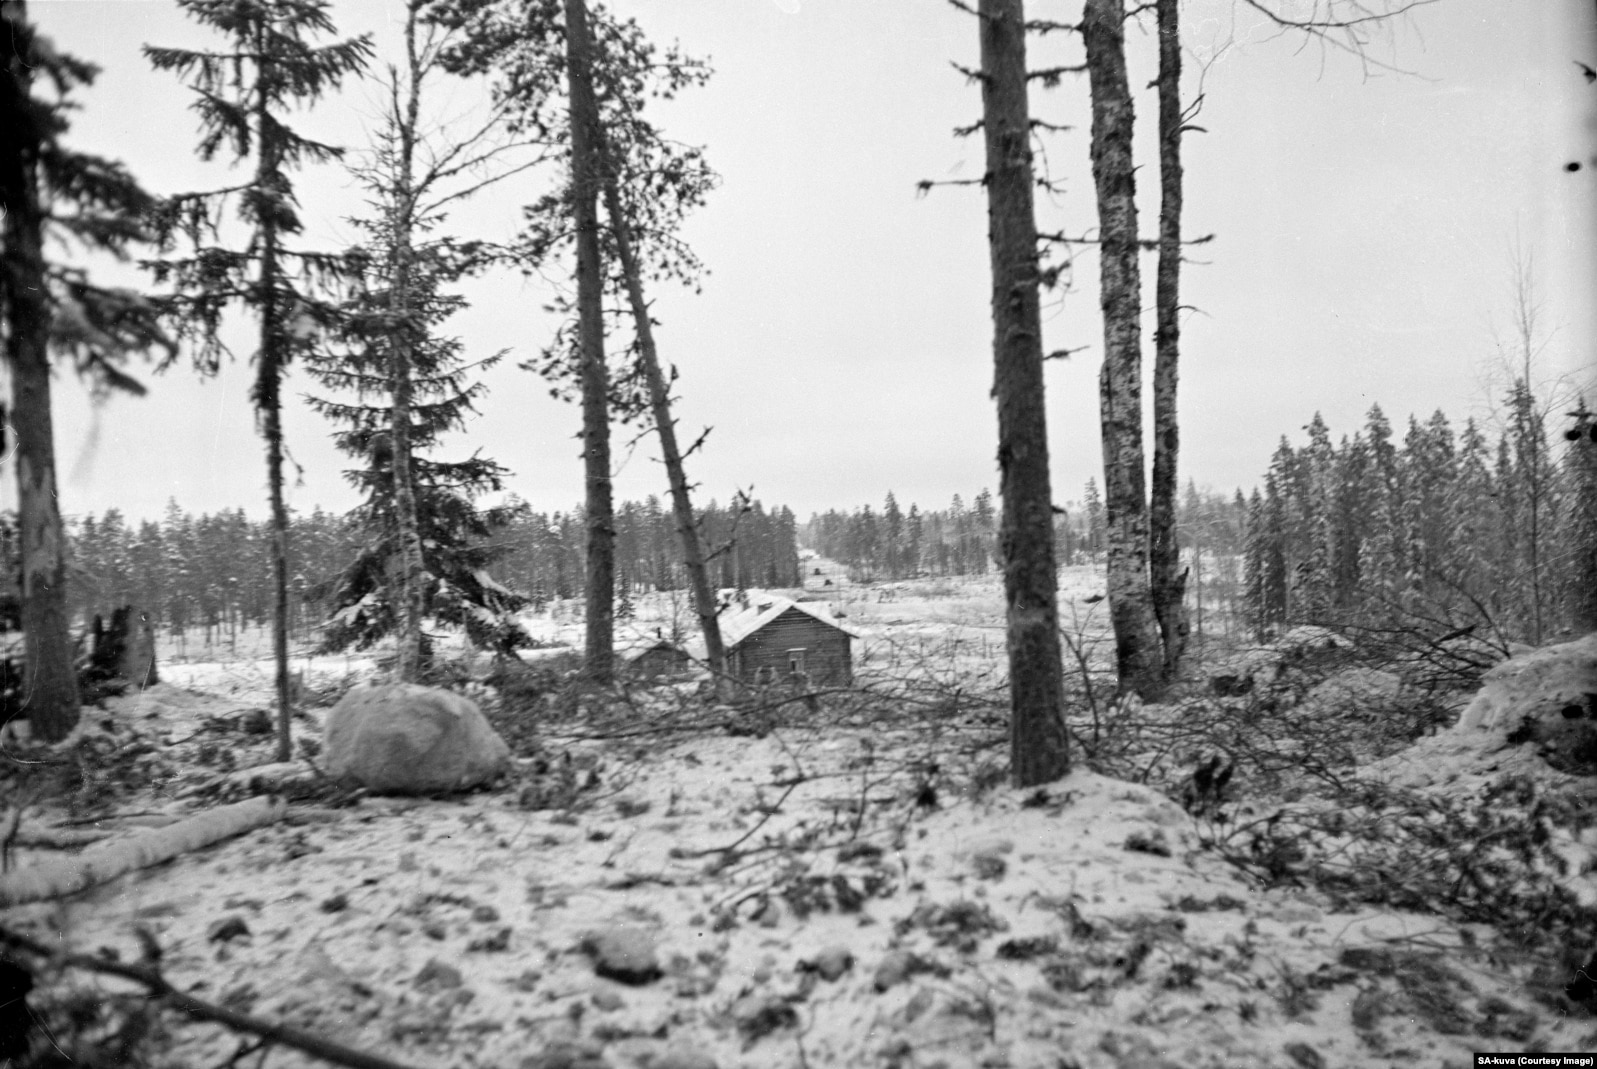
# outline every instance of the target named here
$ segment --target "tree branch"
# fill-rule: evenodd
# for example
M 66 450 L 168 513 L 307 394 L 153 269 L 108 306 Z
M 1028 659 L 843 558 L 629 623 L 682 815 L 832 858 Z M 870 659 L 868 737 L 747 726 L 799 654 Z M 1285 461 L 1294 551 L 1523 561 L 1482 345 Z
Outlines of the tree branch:
M 76 953 L 58 951 L 22 934 L 0 926 L 0 943 L 38 957 L 55 964 L 123 978 L 144 985 L 154 997 L 194 1019 L 213 1021 L 238 1031 L 260 1036 L 268 1042 L 282 1044 L 325 1061 L 355 1069 L 410 1069 L 405 1064 L 360 1051 L 285 1025 L 267 1021 L 218 1006 L 176 990 L 157 968 L 148 964 L 132 964 Z

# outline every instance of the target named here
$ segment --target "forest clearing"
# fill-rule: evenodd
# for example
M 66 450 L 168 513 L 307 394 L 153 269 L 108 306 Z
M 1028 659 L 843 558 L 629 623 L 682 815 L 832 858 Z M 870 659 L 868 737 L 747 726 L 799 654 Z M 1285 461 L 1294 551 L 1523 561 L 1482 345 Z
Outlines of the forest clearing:
M 1505 19 L 1499 0 L 952 0 L 154 0 L 0 1 L 0 1069 L 268 1069 L 325 1063 L 355 1069 L 1298 1069 L 1584 1063 L 1597 1042 L 1597 418 L 1593 408 L 1596 39 L 1590 0 L 1548 0 Z
M 1064 779 L 1032 791 L 1006 786 L 1001 594 L 993 578 L 830 587 L 860 639 L 856 689 L 805 703 L 718 704 L 690 679 L 597 691 L 547 667 L 495 688 L 489 656 L 439 651 L 515 752 L 511 773 L 489 789 L 437 799 L 376 796 L 331 785 L 315 771 L 328 706 L 379 669 L 372 657 L 297 656 L 299 761 L 275 762 L 268 722 L 271 662 L 163 662 L 160 684 L 106 700 L 77 730 L 85 765 L 41 755 L 29 774 L 72 785 L 10 824 L 12 876 L 0 878 L 6 902 L 16 876 L 100 835 L 114 844 L 271 791 L 290 801 L 268 824 L 56 901 L 9 905 L 3 926 L 64 952 L 153 967 L 183 995 L 403 1064 L 555 1067 L 854 1066 L 1468 1065 L 1471 1050 L 1583 1050 L 1597 1043 L 1597 1019 L 1562 990 L 1586 951 L 1542 941 L 1558 929 L 1546 859 L 1474 858 L 1491 887 L 1448 888 L 1490 836 L 1439 850 L 1436 839 L 1404 841 L 1403 764 L 1378 759 L 1447 739 L 1469 690 L 1427 695 L 1429 724 L 1398 727 L 1395 700 L 1354 648 L 1322 646 L 1323 633 L 1240 652 L 1258 668 L 1259 691 L 1225 700 L 1198 686 L 1165 705 L 1071 717 L 1083 764 Z M 69 968 L 32 1002 L 39 1019 L 90 1050 L 139 1049 L 149 1065 L 215 1065 L 269 1045 L 274 1066 L 302 1064 L 292 1047 L 157 1009 L 139 984 Z M 1490 798 L 1494 821 L 1538 823 L 1573 857 L 1580 902 L 1594 901 L 1582 782 L 1497 739 L 1420 759 L 1456 817 L 1481 801 L 1474 773 L 1516 759 L 1540 798 Z M 1391 827 L 1345 836 L 1305 818 L 1315 798 L 1338 797 L 1315 777 L 1382 784 Z M 554 607 L 528 625 L 541 640 L 527 664 L 572 663 L 581 625 Z M 1084 566 L 1066 575 L 1061 599 L 1090 611 L 1102 574 Z M 1318 756 L 1306 761 L 1278 731 L 1298 712 L 1316 722 Z M 1235 775 L 1205 796 L 1193 772 L 1222 751 Z M 670 627 L 670 598 L 639 603 L 639 630 Z M 1100 684 L 1111 678 L 1101 625 L 1083 629 Z M 1291 833 L 1256 834 L 1272 812 Z M 1265 697 L 1285 707 L 1260 718 Z

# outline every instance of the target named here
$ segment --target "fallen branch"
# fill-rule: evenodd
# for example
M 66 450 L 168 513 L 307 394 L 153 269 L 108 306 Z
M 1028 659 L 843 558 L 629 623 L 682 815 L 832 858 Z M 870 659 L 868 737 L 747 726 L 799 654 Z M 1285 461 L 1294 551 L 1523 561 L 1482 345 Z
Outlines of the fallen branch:
M 806 779 L 800 778 L 788 782 L 787 787 L 775 803 L 764 807 L 762 817 L 746 832 L 730 845 L 691 851 L 678 848 L 672 850 L 670 855 L 673 859 L 690 860 L 717 854 L 736 856 L 739 847 L 769 822 L 772 817 L 781 811 L 781 806 L 787 799 Z
M 37 829 L 21 828 L 12 839 L 13 846 L 22 847 L 64 849 L 74 849 L 92 844 L 109 838 L 112 833 L 105 831 L 92 831 L 63 828 L 45 828 Z
M 75 857 L 54 859 L 0 876 L 0 908 L 69 895 L 135 870 L 148 867 L 273 822 L 283 815 L 285 804 L 272 798 L 255 798 L 208 811 L 168 826 L 142 832 L 127 838 L 92 846 Z
M 267 1043 L 279 1043 L 325 1061 L 355 1069 L 411 1069 L 404 1064 L 354 1049 L 288 1026 L 267 1021 L 221 1007 L 176 990 L 157 969 L 149 965 L 131 964 L 75 953 L 59 953 L 25 935 L 0 927 L 0 943 L 66 967 L 79 968 L 127 979 L 140 984 L 168 1007 L 195 1019 L 213 1021 L 238 1031 L 259 1036 Z

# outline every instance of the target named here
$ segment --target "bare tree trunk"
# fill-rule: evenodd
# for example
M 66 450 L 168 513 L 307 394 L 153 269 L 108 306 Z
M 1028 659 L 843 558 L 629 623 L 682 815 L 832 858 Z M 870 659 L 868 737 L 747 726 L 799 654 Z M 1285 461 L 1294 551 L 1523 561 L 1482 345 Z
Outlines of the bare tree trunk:
M 1124 0 L 1086 0 L 1082 23 L 1092 102 L 1092 168 L 1096 188 L 1100 239 L 1100 284 L 1105 343 L 1100 382 L 1101 423 L 1105 473 L 1107 587 L 1121 689 L 1149 698 L 1161 690 L 1163 660 L 1156 618 L 1153 612 L 1148 567 L 1148 523 L 1143 462 L 1141 398 L 1140 295 L 1137 215 L 1132 151 L 1133 111 L 1124 57 Z
M 1068 740 L 1063 718 L 1063 682 L 1058 633 L 1057 584 L 1054 556 L 1038 285 L 1039 279 L 1025 51 L 1025 21 L 1022 0 L 981 0 L 979 11 L 994 335 L 995 395 L 997 401 L 1002 512 L 1000 530 L 1007 608 L 1007 641 L 1011 688 L 1011 772 L 1014 785 L 1024 787 L 1053 781 L 1069 771 Z
M 392 275 L 389 292 L 392 317 L 390 438 L 399 572 L 394 601 L 398 610 L 396 672 L 400 682 L 416 682 L 421 675 L 424 565 L 411 463 L 411 417 L 413 348 L 416 335 L 416 311 L 411 305 L 412 237 L 415 211 L 414 158 L 419 119 L 420 71 L 415 37 L 417 4 L 409 4 L 405 35 L 410 81 L 405 115 L 398 120 L 399 156 L 392 224 Z
M 0 289 L 7 318 L 0 328 L 12 381 L 21 564 L 21 616 L 26 661 L 21 703 L 40 739 L 52 742 L 65 738 L 79 721 L 80 699 L 73 663 L 65 585 L 65 545 L 56 484 L 48 344 L 51 319 L 42 244 L 44 220 L 38 188 L 39 129 L 26 114 L 32 91 L 31 40 L 25 36 L 7 42 L 6 68 L 0 76 L 0 208 Z M 4 22 L 8 29 L 26 22 L 25 7 L 20 3 Z
M 1565 540 L 1571 549 L 1570 618 L 1576 633 L 1581 634 L 1597 630 L 1597 423 L 1581 398 L 1578 405 L 1575 426 L 1566 432 L 1566 438 L 1574 435 L 1567 462 L 1571 476 L 1567 533 Z
M 598 232 L 597 203 L 601 161 L 597 149 L 599 118 L 592 82 L 590 41 L 585 0 L 565 0 L 572 150 L 573 220 L 576 232 L 578 340 L 581 368 L 587 523 L 586 592 L 586 673 L 594 682 L 609 682 L 613 676 L 614 534 L 609 442 L 608 377 L 605 360 L 602 300 L 602 266 Z
M 660 441 L 670 489 L 674 515 L 698 617 L 706 645 L 706 656 L 720 688 L 727 675 L 725 651 L 719 628 L 716 598 L 709 580 L 705 556 L 693 512 L 689 488 L 671 414 L 668 385 L 661 371 L 649 311 L 642 285 L 641 274 L 632 243 L 631 228 L 620 200 L 617 179 L 610 167 L 605 168 L 604 199 L 625 278 L 639 341 L 640 355 L 650 395 L 652 414 Z
M 271 520 L 271 555 L 273 570 L 273 643 L 277 705 L 277 761 L 288 761 L 292 758 L 291 695 L 288 650 L 288 517 L 283 491 L 283 436 L 281 418 L 281 382 L 286 338 L 282 321 L 286 312 L 280 302 L 281 274 L 278 226 L 273 212 L 261 213 L 260 310 L 260 347 L 253 401 L 261 416 L 263 435 L 267 443 L 268 477 Z M 279 195 L 284 182 L 279 172 L 279 145 L 267 132 L 271 121 L 262 95 L 256 109 L 256 131 L 260 140 L 256 179 L 257 187 Z
M 1153 384 L 1154 451 L 1150 495 L 1149 573 L 1153 610 L 1162 634 L 1164 679 L 1168 684 L 1176 678 L 1192 627 L 1184 599 L 1188 573 L 1181 571 L 1176 517 L 1179 441 L 1177 406 L 1179 350 L 1179 286 L 1182 254 L 1181 235 L 1183 176 L 1181 157 L 1183 114 L 1180 93 L 1181 61 L 1178 0 L 1156 0 L 1159 47 L 1158 85 L 1161 203 L 1156 292 L 1155 364 Z

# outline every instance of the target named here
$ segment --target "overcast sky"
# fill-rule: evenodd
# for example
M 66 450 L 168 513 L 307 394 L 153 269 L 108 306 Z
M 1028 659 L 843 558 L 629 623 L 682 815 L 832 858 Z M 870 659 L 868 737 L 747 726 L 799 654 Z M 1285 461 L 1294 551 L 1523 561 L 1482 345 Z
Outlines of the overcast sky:
M 1592 375 L 1597 242 L 1597 94 L 1574 61 L 1597 64 L 1592 0 L 1438 0 L 1372 42 L 1368 63 L 1272 30 L 1237 0 L 1192 0 L 1185 7 L 1190 95 L 1203 91 L 1202 132 L 1186 139 L 1186 234 L 1216 234 L 1185 272 L 1182 386 L 1183 478 L 1224 491 L 1255 485 L 1281 435 L 1295 436 L 1317 409 L 1337 434 L 1355 431 L 1375 401 L 1397 422 L 1441 408 L 1456 420 L 1487 413 L 1511 331 L 1514 248 L 1533 268 L 1542 330 L 1536 377 L 1546 384 Z M 685 233 L 710 269 L 702 290 L 655 293 L 661 355 L 681 368 L 679 412 L 688 436 L 715 427 L 691 471 L 705 501 L 744 488 L 799 513 L 880 502 L 886 492 L 931 508 L 997 485 L 984 201 L 979 187 L 948 186 L 918 198 L 918 180 L 980 179 L 982 143 L 951 136 L 979 115 L 979 94 L 950 64 L 977 65 L 976 25 L 943 0 L 616 0 L 655 37 L 711 59 L 716 76 L 658 114 L 672 137 L 704 146 L 723 183 Z M 70 375 L 56 381 L 57 442 L 63 510 L 156 517 L 169 497 L 193 513 L 236 507 L 265 515 L 265 457 L 248 404 L 248 351 L 218 379 L 202 383 L 182 368 L 149 380 L 151 395 L 94 405 Z M 76 146 L 123 159 L 154 193 L 223 184 L 226 169 L 196 163 L 189 92 L 141 59 L 140 44 L 201 45 L 208 38 L 166 0 L 34 0 L 29 11 L 58 45 L 105 68 L 73 126 Z M 471 287 L 475 306 L 452 324 L 474 355 L 511 347 L 469 432 L 446 452 L 482 450 L 514 471 L 510 488 L 542 510 L 568 509 L 582 498 L 577 408 L 549 399 L 547 385 L 518 366 L 548 340 L 547 283 L 506 274 Z M 1071 501 L 1101 468 L 1095 387 L 1102 346 L 1094 259 L 1079 257 L 1071 291 L 1047 304 L 1047 346 L 1084 350 L 1049 366 L 1047 388 L 1056 500 Z M 1046 164 L 1065 189 L 1038 207 L 1042 229 L 1087 232 L 1095 222 L 1088 157 L 1086 78 L 1033 94 L 1034 114 L 1076 129 L 1045 138 Z M 288 446 L 304 473 L 288 496 L 295 509 L 354 505 L 326 424 L 298 402 L 310 381 L 298 370 L 289 377 Z M 347 242 L 359 195 L 333 166 L 299 179 L 311 245 Z M 377 111 L 369 84 L 319 106 L 304 122 L 311 131 L 358 150 Z M 499 186 L 458 216 L 460 231 L 503 237 L 545 179 L 530 177 Z M 391 55 L 403 6 L 389 0 L 337 0 L 331 9 L 343 33 L 372 32 Z M 618 499 L 665 491 L 651 440 L 629 453 L 617 434 Z M 1139 143 L 1145 233 L 1156 227 L 1157 161 L 1148 136 Z M 1129 31 L 1133 85 L 1151 81 L 1154 43 L 1149 27 Z M 1156 108 L 1151 92 L 1139 94 L 1139 126 L 1149 135 Z M 460 86 L 445 106 L 458 116 L 477 90 Z

